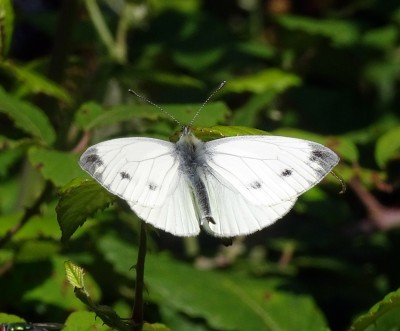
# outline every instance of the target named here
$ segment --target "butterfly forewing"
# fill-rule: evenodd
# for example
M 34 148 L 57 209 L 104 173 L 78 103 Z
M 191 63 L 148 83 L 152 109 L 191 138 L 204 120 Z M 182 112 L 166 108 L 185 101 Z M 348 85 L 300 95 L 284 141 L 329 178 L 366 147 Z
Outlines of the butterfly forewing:
M 174 144 L 160 140 L 147 138 L 122 138 L 108 141 L 92 146 L 80 157 L 80 166 L 112 193 L 117 195 L 122 198 L 133 203 L 149 207 L 162 206 L 170 191 L 175 190 L 178 184 L 178 163 L 173 155 Z
M 319 144 L 299 139 L 274 136 L 241 136 L 216 140 L 206 143 L 206 158 L 210 173 L 224 186 L 236 191 L 244 197 L 248 203 L 255 205 L 270 206 L 294 199 L 318 183 L 338 163 L 339 159 L 336 154 L 329 149 Z

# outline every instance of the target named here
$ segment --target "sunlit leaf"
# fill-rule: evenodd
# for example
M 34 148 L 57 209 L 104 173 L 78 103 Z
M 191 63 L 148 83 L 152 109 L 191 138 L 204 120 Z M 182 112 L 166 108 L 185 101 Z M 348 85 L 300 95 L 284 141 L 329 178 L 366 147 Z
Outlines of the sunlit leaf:
M 96 314 L 94 312 L 84 311 L 76 311 L 69 316 L 65 322 L 65 326 L 62 331 L 72 331 L 85 330 L 108 331 L 112 330 L 108 326 L 104 324 L 102 320 L 98 318 L 96 318 Z
M 82 268 L 70 261 L 65 261 L 64 263 L 65 271 L 67 279 L 72 286 L 78 288 L 85 289 L 84 280 L 84 272 L 83 268 Z
M 263 93 L 271 91 L 278 92 L 282 92 L 291 87 L 300 85 L 301 81 L 300 77 L 292 73 L 287 72 L 277 69 L 266 69 L 251 75 L 239 77 L 227 83 L 225 87 L 224 86 L 224 91 L 235 92 L 237 93 L 242 92 Z
M 59 187 L 69 183 L 73 179 L 80 176 L 85 176 L 78 164 L 79 157 L 75 154 L 42 148 L 36 147 L 32 147 L 28 153 L 30 161 L 35 168 L 39 169 L 44 178 L 52 181 L 54 185 Z

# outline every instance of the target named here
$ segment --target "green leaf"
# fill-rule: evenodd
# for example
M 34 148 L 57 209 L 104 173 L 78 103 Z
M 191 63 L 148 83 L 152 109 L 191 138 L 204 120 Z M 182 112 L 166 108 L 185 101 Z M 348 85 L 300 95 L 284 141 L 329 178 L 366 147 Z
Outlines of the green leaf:
M 43 305 L 52 305 L 66 310 L 79 309 L 84 307 L 82 303 L 77 300 L 72 290 L 68 290 L 65 286 L 65 272 L 64 265 L 65 257 L 59 255 L 53 257 L 50 259 L 51 267 L 51 274 L 40 283 L 35 285 L 31 288 L 27 289 L 23 296 L 23 301 L 25 302 L 34 301 L 39 302 Z M 91 277 L 86 277 L 85 282 L 93 297 L 98 298 L 100 294 L 99 289 Z M 19 275 L 15 281 L 24 282 L 24 277 L 29 274 L 29 270 L 24 270 L 25 273 Z
M 264 93 L 272 91 L 278 93 L 282 92 L 291 87 L 301 85 L 301 81 L 300 77 L 294 74 L 277 69 L 265 69 L 267 70 L 260 71 L 252 75 L 239 77 L 234 80 L 229 82 L 224 88 L 224 92 L 228 92 L 240 93 L 245 92 L 260 93 Z
M 196 136 L 198 138 L 203 141 L 208 141 L 221 138 L 234 136 L 249 135 L 269 135 L 269 133 L 258 129 L 241 126 L 214 126 L 206 128 L 193 127 L 192 131 Z M 178 141 L 181 133 L 181 131 L 176 131 L 169 139 L 174 142 Z
M 182 50 L 183 51 L 176 50 L 172 52 L 172 56 L 175 62 L 180 66 L 189 70 L 196 72 L 200 72 L 205 69 L 217 64 L 225 54 L 225 49 L 222 47 L 214 47 L 212 48 L 197 49 L 196 51 L 192 51 Z
M 400 155 L 400 126 L 392 129 L 387 132 L 381 136 L 378 140 L 376 144 L 375 153 L 375 159 L 380 168 L 384 168 L 388 162 L 390 160 Z
M 163 324 L 159 323 L 154 323 L 152 324 L 148 323 L 144 323 L 142 331 L 171 331 L 171 329 L 167 327 Z
M 25 155 L 28 142 L 27 140 L 14 141 L 0 135 L 0 177 L 5 177 L 9 171 L 10 168 L 24 155 Z
M 98 304 L 93 301 L 84 286 L 84 270 L 80 267 L 76 265 L 69 261 L 66 261 L 64 264 L 67 278 L 71 285 L 74 286 L 74 290 L 76 297 L 86 305 L 106 324 L 114 329 L 122 331 L 128 331 L 132 329 L 126 321 L 120 318 L 120 316 L 110 307 Z
M 161 118 L 170 119 L 170 117 L 151 105 L 124 105 L 116 106 L 106 110 L 93 103 L 86 103 L 78 111 L 76 115 L 75 122 L 82 128 L 87 130 L 107 126 L 114 123 L 130 121 L 137 119 L 146 119 L 155 121 Z M 225 104 L 221 102 L 208 103 L 202 114 L 196 119 L 196 125 L 209 126 L 224 122 L 225 118 L 229 115 L 229 110 Z M 195 113 L 202 105 L 196 104 L 173 105 L 169 104 L 160 106 L 184 125 L 189 123 L 193 117 Z
M 61 197 L 56 208 L 58 222 L 62 232 L 62 241 L 68 240 L 79 227 L 85 222 L 87 218 L 93 216 L 96 212 L 105 208 L 115 201 L 116 197 L 106 190 L 94 180 L 88 180 L 76 179 L 66 186 L 60 191 Z
M 6 58 L 11 43 L 13 31 L 14 19 L 14 13 L 12 4 L 11 0 L 0 0 L 0 55 L 0 59 Z
M 20 322 L 24 322 L 26 321 L 18 316 L 10 314 L 2 313 L 0 311 L 0 322 L 3 323 L 11 323 Z
M 59 244 L 51 241 L 31 240 L 27 240 L 29 241 L 24 241 L 20 243 L 18 251 L 15 257 L 16 261 L 23 263 L 23 262 L 30 263 L 38 261 L 43 261 L 47 260 L 58 253 L 59 249 Z
M 2 89 L 0 87 L 0 112 L 5 114 L 13 121 L 15 126 L 42 142 L 50 146 L 55 140 L 55 132 L 48 119 L 44 113 L 38 108 L 29 103 L 20 100 L 8 94 Z
M 82 311 L 79 311 L 71 313 L 65 322 L 65 326 L 62 331 L 83 331 L 90 330 L 95 331 L 93 330 L 100 331 L 110 331 L 111 329 L 103 323 L 100 319 L 96 318 L 96 314 L 94 312 Z
M 385 50 L 391 47 L 395 47 L 397 41 L 398 35 L 398 28 L 395 26 L 390 25 L 366 31 L 362 38 L 363 43 L 368 46 L 375 47 L 379 49 Z
M 350 328 L 351 331 L 361 331 L 365 330 L 370 331 L 375 331 L 398 330 L 398 326 L 400 325 L 400 289 L 397 290 L 386 295 L 384 299 L 373 306 L 369 311 L 369 312 L 358 317 L 356 321 L 354 322 Z
M 55 186 L 59 187 L 67 184 L 73 179 L 84 175 L 84 173 L 78 165 L 78 155 L 66 152 L 64 152 L 37 147 L 31 147 L 28 152 L 29 159 L 32 165 L 40 171 L 44 178 L 50 180 Z
M 83 268 L 82 268 L 70 261 L 65 261 L 64 264 L 67 279 L 72 286 L 78 288 L 85 289 L 84 282 L 84 272 Z
M 277 91 L 271 91 L 260 94 L 254 94 L 250 96 L 248 101 L 243 105 L 236 109 L 235 110 L 231 123 L 231 124 L 236 125 L 253 126 L 257 125 L 257 118 L 258 114 L 264 111 L 273 101 L 277 95 Z
M 150 0 L 149 2 L 150 6 L 155 12 L 159 13 L 171 10 L 181 12 L 187 13 L 188 14 L 197 12 L 201 5 L 199 0 L 187 0 L 183 2 L 179 0 L 172 0 L 165 2 L 167 1 L 159 0 Z
M 238 43 L 236 47 L 238 51 L 249 55 L 254 57 L 258 57 L 264 59 L 271 59 L 276 53 L 276 49 L 272 46 L 265 43 L 261 43 L 256 41 L 247 41 L 242 43 Z
M 82 129 L 89 130 L 96 126 L 96 122 L 99 117 L 103 116 L 107 113 L 104 108 L 96 102 L 91 101 L 85 103 L 80 106 L 75 115 L 75 123 Z
M 309 17 L 289 15 L 280 15 L 277 19 L 280 24 L 289 30 L 297 32 L 299 31 L 303 31 L 312 35 L 322 36 L 329 39 L 334 46 L 341 47 L 354 44 L 359 39 L 359 31 L 357 27 L 353 22 L 335 19 L 317 19 Z
M 68 92 L 54 82 L 48 79 L 44 76 L 37 72 L 29 66 L 18 66 L 10 62 L 4 62 L 0 64 L 4 70 L 9 72 L 12 76 L 17 78 L 21 83 L 16 93 L 17 96 L 23 96 L 27 94 L 37 94 L 42 93 L 46 95 L 50 96 L 69 104 L 72 102 L 72 99 Z
M 283 283 L 275 279 L 257 279 L 237 276 L 218 272 L 197 270 L 187 265 L 173 260 L 167 256 L 153 253 L 147 253 L 145 281 L 148 286 L 151 299 L 161 305 L 165 305 L 195 318 L 204 318 L 210 326 L 216 329 L 229 330 L 314 330 L 326 328 L 326 322 L 311 299 L 306 295 L 279 290 Z M 98 244 L 104 256 L 114 267 L 116 271 L 132 279 L 134 274 L 130 271 L 130 267 L 135 259 L 136 249 L 116 238 L 106 237 L 100 240 Z

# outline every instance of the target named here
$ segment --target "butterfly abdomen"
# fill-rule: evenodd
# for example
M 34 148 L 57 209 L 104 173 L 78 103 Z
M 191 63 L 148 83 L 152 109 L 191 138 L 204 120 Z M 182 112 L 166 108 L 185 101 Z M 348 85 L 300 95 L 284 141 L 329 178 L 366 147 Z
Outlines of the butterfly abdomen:
M 198 207 L 200 212 L 200 217 L 202 221 L 204 219 L 215 224 L 215 222 L 211 214 L 211 209 L 208 194 L 205 186 L 199 174 L 204 171 L 207 167 L 205 156 L 204 143 L 198 139 L 189 131 L 184 131 L 180 139 L 176 144 L 176 154 L 178 159 L 181 175 L 185 177 L 193 192 Z

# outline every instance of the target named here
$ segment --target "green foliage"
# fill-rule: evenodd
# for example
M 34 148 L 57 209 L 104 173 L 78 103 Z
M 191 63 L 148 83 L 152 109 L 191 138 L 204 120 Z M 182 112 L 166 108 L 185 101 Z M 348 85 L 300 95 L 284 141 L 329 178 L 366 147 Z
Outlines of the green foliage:
M 62 195 L 57 206 L 57 218 L 62 234 L 62 240 L 64 241 L 69 239 L 79 226 L 83 225 L 87 218 L 93 216 L 98 210 L 102 210 L 111 204 L 116 198 L 96 183 L 94 180 L 81 180 L 77 179 L 64 187 L 60 193 Z
M 0 0 L 0 32 L 1 30 L 0 39 L 0 60 L 2 60 L 7 54 L 9 50 L 10 45 L 12 38 L 13 27 L 14 21 L 14 13 L 12 5 L 11 0 Z
M 368 313 L 360 316 L 357 319 L 353 324 L 350 329 L 352 331 L 357 331 L 366 330 L 370 331 L 387 330 L 397 330 L 400 323 L 400 289 L 387 295 L 386 295 L 384 299 L 377 303 L 370 309 Z
M 123 1 L 117 6 L 111 1 L 67 1 L 57 8 L 44 2 L 32 8 L 20 1 L 0 0 L 0 289 L 0 323 L 51 322 L 65 324 L 64 330 L 239 330 L 398 330 L 400 312 L 398 252 L 400 248 L 399 165 L 400 146 L 399 45 L 400 5 L 393 1 L 268 2 L 170 1 Z M 204 141 L 235 135 L 270 134 L 309 139 L 325 145 L 336 151 L 342 160 L 335 170 L 348 185 L 348 193 L 339 195 L 340 183 L 332 175 L 301 197 L 291 212 L 273 226 L 245 238 L 235 238 L 229 248 L 204 233 L 195 238 L 177 238 L 147 226 L 145 233 L 140 222 L 124 202 L 109 193 L 78 167 L 79 157 L 88 146 L 113 137 L 144 136 L 176 141 L 180 135 L 172 118 L 144 100 L 155 102 L 185 126 L 211 93 L 224 80 L 228 83 L 208 102 L 193 124 L 193 132 Z M 133 89 L 141 98 L 128 92 Z

